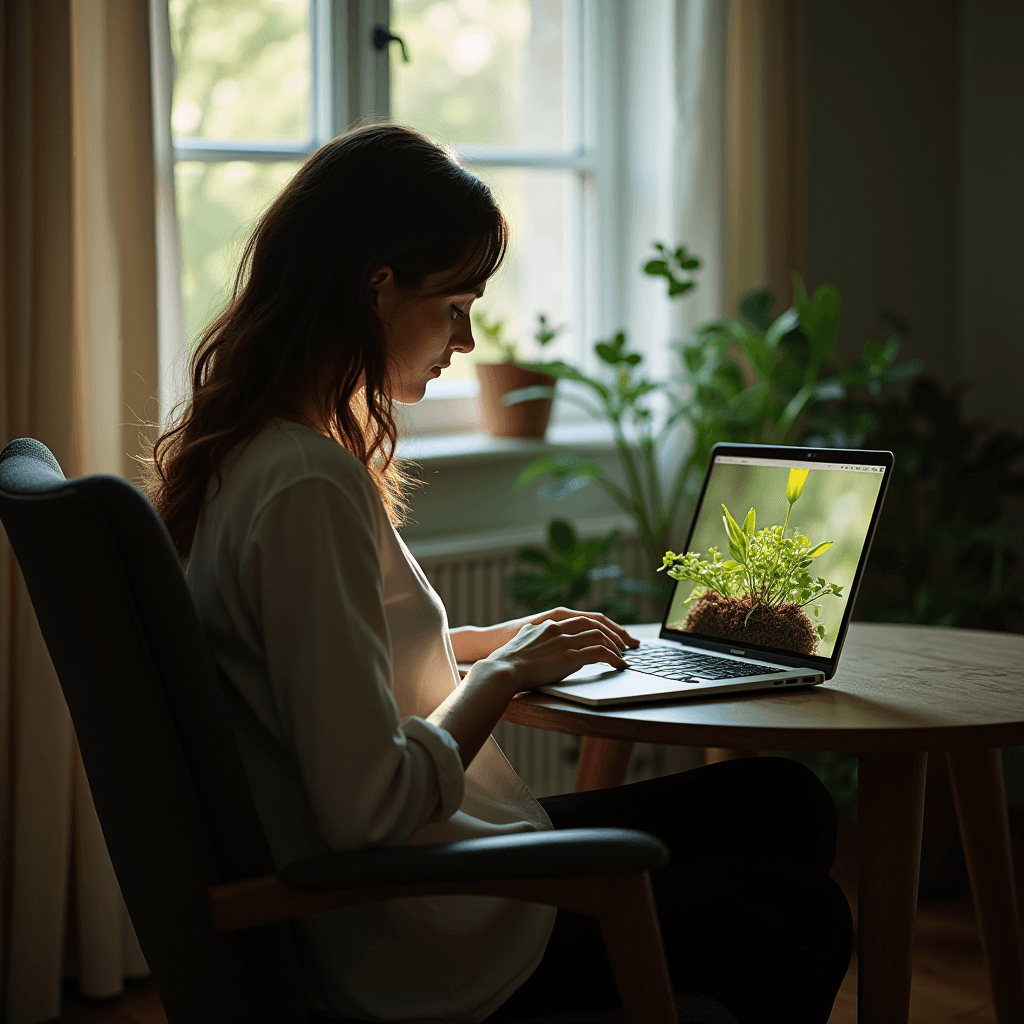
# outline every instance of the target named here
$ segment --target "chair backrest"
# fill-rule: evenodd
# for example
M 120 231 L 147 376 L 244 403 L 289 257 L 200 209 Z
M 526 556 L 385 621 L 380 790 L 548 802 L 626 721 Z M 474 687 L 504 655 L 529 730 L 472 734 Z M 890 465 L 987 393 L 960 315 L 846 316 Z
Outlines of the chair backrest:
M 229 936 L 214 931 L 206 896 L 209 885 L 274 873 L 274 866 L 238 754 L 217 673 L 171 540 L 155 511 L 138 490 L 118 477 L 97 475 L 66 481 L 52 453 L 36 440 L 20 438 L 0 451 L 0 516 L 18 560 L 73 721 L 99 819 L 124 898 L 171 1023 L 300 1024 L 308 1019 L 297 952 L 288 924 L 268 926 Z

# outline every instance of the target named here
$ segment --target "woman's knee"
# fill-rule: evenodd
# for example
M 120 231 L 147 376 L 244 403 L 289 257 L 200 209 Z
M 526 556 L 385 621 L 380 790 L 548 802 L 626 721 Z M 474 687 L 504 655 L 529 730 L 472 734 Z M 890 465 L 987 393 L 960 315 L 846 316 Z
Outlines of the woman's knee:
M 766 841 L 772 836 L 799 850 L 792 858 L 828 873 L 835 858 L 838 821 L 836 806 L 832 796 L 813 771 L 798 761 L 781 756 L 763 756 L 716 763 L 698 771 L 714 772 L 715 788 L 720 794 L 730 793 L 729 800 L 736 808 L 743 807 L 751 820 L 759 822 Z

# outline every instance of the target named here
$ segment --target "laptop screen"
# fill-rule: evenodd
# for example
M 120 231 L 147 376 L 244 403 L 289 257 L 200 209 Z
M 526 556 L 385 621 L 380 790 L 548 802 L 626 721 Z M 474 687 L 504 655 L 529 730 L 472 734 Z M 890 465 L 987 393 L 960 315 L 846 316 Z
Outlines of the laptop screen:
M 808 658 L 833 659 L 843 637 L 872 531 L 891 455 L 885 453 L 795 449 L 769 449 L 762 458 L 751 446 L 717 446 L 686 549 L 679 553 L 669 574 L 678 579 L 665 620 L 666 630 L 753 649 Z

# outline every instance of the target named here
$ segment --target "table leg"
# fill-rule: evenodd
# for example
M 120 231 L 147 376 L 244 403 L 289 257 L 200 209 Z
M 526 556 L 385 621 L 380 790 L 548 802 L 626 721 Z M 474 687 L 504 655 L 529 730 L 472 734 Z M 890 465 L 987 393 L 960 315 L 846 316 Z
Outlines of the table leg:
M 858 1002 L 857 1017 L 859 1024 L 906 1024 L 909 1013 L 918 881 L 923 819 L 927 754 L 921 753 L 874 753 L 862 756 L 859 771 Z
M 627 740 L 607 739 L 594 737 L 583 737 L 575 783 L 575 791 L 580 792 L 620 786 L 626 777 L 634 742 Z
M 1024 966 L 1021 931 L 1018 914 L 1001 753 L 999 749 L 948 751 L 947 760 L 984 953 L 987 961 L 997 1021 L 1001 1024 L 1024 1024 Z

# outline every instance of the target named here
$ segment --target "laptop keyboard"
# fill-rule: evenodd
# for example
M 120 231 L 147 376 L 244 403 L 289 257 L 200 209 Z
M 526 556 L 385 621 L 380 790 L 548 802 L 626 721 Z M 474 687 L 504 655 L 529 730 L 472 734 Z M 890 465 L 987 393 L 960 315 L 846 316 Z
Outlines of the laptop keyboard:
M 757 669 L 762 668 L 764 673 L 777 672 L 775 666 L 760 666 L 705 654 L 653 645 L 642 644 L 639 648 L 624 652 L 623 657 L 634 671 L 679 681 L 687 681 L 699 679 L 712 680 L 728 679 L 760 674 Z

